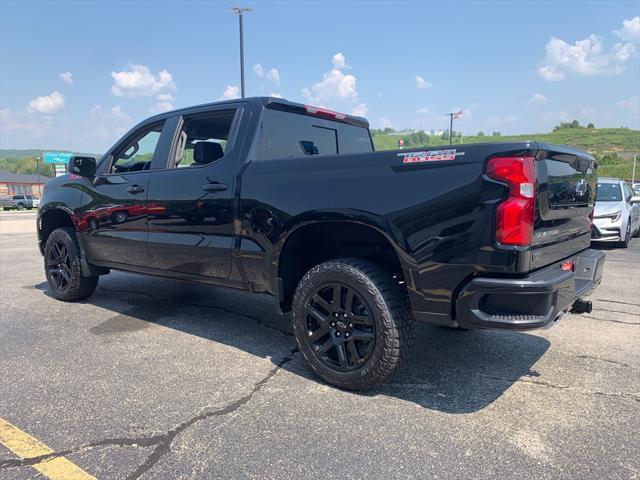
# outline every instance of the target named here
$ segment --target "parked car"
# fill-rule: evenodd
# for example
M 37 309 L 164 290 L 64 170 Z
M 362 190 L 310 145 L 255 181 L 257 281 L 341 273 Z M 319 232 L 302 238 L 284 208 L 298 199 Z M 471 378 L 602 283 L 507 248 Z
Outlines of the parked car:
M 0 200 L 0 203 L 5 211 L 13 209 L 21 210 L 26 209 L 30 210 L 33 208 L 37 208 L 40 204 L 40 200 L 32 195 L 13 195 L 13 196 L 4 198 Z
M 633 191 L 634 189 L 635 196 L 640 196 L 640 183 L 635 183 L 632 185 Z
M 617 179 L 609 178 L 602 178 L 598 180 L 596 201 L 592 231 L 592 241 L 617 242 L 624 248 L 628 247 L 631 237 L 640 235 L 640 196 L 636 195 L 628 182 Z
M 36 227 L 50 291 L 57 298 L 68 302 L 87 298 L 95 291 L 99 276 L 116 269 L 266 293 L 276 296 L 282 312 L 292 311 L 293 329 L 300 351 L 313 370 L 328 383 L 353 390 L 380 385 L 406 354 L 414 320 L 455 328 L 531 329 L 551 325 L 567 311 L 591 312 L 592 303 L 584 299 L 601 281 L 604 253 L 589 249 L 591 220 L 597 185 L 595 160 L 584 151 L 529 141 L 375 152 L 366 119 L 273 98 L 249 98 L 193 107 L 157 115 L 137 125 L 110 149 L 98 163 L 90 157 L 73 157 L 67 175 L 47 181 Z

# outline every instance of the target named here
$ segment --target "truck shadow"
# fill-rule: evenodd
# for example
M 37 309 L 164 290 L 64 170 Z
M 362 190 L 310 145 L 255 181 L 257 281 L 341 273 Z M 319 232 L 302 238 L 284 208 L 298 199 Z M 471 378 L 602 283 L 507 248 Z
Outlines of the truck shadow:
M 240 349 L 250 354 L 271 359 L 275 364 L 290 355 L 295 346 L 288 317 L 277 314 L 275 300 L 267 296 L 135 275 L 114 272 L 101 278 L 98 290 L 85 302 L 114 312 L 113 316 L 90 328 L 90 332 L 107 342 L 118 341 L 118 337 L 139 330 L 163 326 Z M 418 323 L 411 353 L 403 368 L 377 389 L 356 394 L 370 396 L 384 395 L 412 402 L 426 408 L 448 413 L 469 413 L 479 411 L 494 402 L 514 383 L 539 375 L 531 368 L 549 348 L 548 340 L 535 335 L 504 331 L 458 331 Z M 299 353 L 282 368 L 309 381 L 323 383 L 307 367 Z M 34 286 L 49 296 L 46 283 Z

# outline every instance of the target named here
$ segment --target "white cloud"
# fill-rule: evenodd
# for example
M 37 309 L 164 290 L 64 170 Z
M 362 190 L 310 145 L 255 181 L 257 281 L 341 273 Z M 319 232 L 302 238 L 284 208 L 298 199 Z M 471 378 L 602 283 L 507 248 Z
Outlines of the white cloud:
M 640 40 L 640 16 L 637 16 L 630 19 L 623 20 L 623 25 L 621 29 L 614 32 L 618 35 L 621 39 L 631 41 L 636 41 Z
M 260 64 L 256 64 L 253 66 L 253 70 L 254 74 L 261 78 L 265 77 L 264 76 L 264 69 L 262 65 Z
M 537 69 L 538 74 L 547 81 L 558 81 L 563 79 L 569 74 L 581 75 L 585 76 L 609 74 L 618 74 L 623 72 L 627 61 L 635 51 L 635 46 L 630 43 L 617 43 L 606 53 L 600 36 L 592 34 L 585 39 L 577 41 L 572 45 L 563 40 L 555 37 L 551 38 L 545 47 L 546 54 L 544 59 Z
M 429 108 L 423 107 L 424 108 L 419 108 L 418 111 L 419 114 L 424 116 L 425 115 L 429 115 L 433 113 Z
M 633 96 L 615 103 L 621 109 L 630 112 L 635 126 L 640 123 L 640 96 Z
M 332 58 L 332 64 L 334 69 L 338 69 L 340 70 L 345 68 L 346 66 L 346 59 L 343 53 L 337 52 Z
M 132 121 L 131 117 L 123 111 L 119 105 L 114 106 L 109 110 L 105 110 L 102 105 L 96 104 L 89 112 L 89 116 L 91 120 L 91 129 L 89 133 L 91 135 L 110 142 L 114 141 L 124 134 L 131 125 Z
M 144 96 L 151 96 L 163 91 L 175 91 L 176 87 L 171 73 L 166 70 L 162 70 L 155 75 L 146 65 L 129 64 L 124 71 L 116 72 L 112 72 L 111 75 L 114 80 L 114 84 L 111 89 L 112 93 L 117 96 L 137 97 Z
M 161 94 L 157 96 L 157 104 L 150 108 L 150 113 L 160 113 L 168 111 L 175 109 L 174 104 L 172 102 L 176 99 L 170 94 Z
M 231 85 L 227 86 L 219 100 L 226 100 L 235 99 L 240 97 L 240 89 L 238 86 L 234 85 Z
M 346 61 L 343 54 L 338 53 L 333 56 L 332 61 L 333 68 L 328 72 L 323 75 L 323 80 L 314 84 L 311 88 L 303 88 L 302 93 L 309 102 L 316 105 L 322 105 L 338 101 L 350 100 L 354 101 L 358 99 L 356 83 L 356 77 L 350 74 L 346 75 L 340 70 L 346 66 Z
M 367 103 L 359 103 L 353 108 L 352 113 L 353 115 L 362 117 L 366 116 L 368 112 L 368 108 L 366 104 Z
M 266 79 L 277 85 L 281 84 L 280 83 L 280 78 L 279 71 L 272 67 L 266 75 Z
M 392 122 L 387 118 L 385 117 L 380 117 L 377 122 L 378 128 L 384 129 L 385 128 L 393 128 Z
M 282 94 L 280 93 L 275 92 L 275 94 L 273 91 L 270 95 L 270 97 L 279 98 L 283 98 Z
M 563 73 L 559 72 L 553 67 L 547 65 L 543 65 L 537 68 L 537 72 L 544 80 L 549 81 L 557 81 L 562 80 L 566 77 Z
M 432 87 L 433 85 L 422 77 L 423 76 L 417 75 L 416 74 L 415 79 L 416 87 L 422 89 Z
M 616 102 L 616 105 L 620 107 L 625 108 L 639 109 L 640 107 L 640 97 L 638 96 L 631 96 L 633 97 Z
M 25 132 L 31 136 L 42 137 L 51 126 L 51 120 L 45 117 L 35 118 L 23 112 L 14 112 L 9 109 L 0 109 L 0 131 L 6 133 L 12 133 Z
M 30 101 L 27 107 L 27 112 L 34 113 L 53 114 L 63 109 L 65 105 L 64 95 L 61 94 L 57 91 L 53 91 L 50 95 L 44 96 L 40 96 L 35 99 Z
M 551 122 L 564 122 L 569 121 L 569 114 L 565 111 L 550 111 L 541 113 L 541 118 L 546 121 Z
M 528 106 L 543 105 L 549 102 L 548 98 L 542 94 L 538 93 L 534 93 L 530 99 L 526 101 L 526 105 Z
M 59 78 L 65 83 L 72 86 L 74 85 L 72 73 L 67 71 L 59 74 Z
M 265 69 L 261 64 L 255 64 L 252 69 L 255 75 L 261 78 L 268 80 L 276 85 L 280 85 L 280 76 L 279 72 L 276 68 L 272 68 L 267 71 Z

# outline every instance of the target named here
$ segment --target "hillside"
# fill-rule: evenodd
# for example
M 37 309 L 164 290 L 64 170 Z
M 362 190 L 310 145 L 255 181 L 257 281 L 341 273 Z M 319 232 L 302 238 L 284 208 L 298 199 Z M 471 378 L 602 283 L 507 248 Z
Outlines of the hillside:
M 562 128 L 549 133 L 510 135 L 488 135 L 463 137 L 462 142 L 466 144 L 474 143 L 505 142 L 531 140 L 562 145 L 568 145 L 588 151 L 598 159 L 599 165 L 599 176 L 613 176 L 630 180 L 632 175 L 633 154 L 640 154 L 640 131 L 623 128 Z M 443 138 L 439 136 L 428 136 L 421 132 L 404 135 L 388 135 L 376 130 L 372 130 L 374 143 L 377 150 L 397 149 L 397 141 L 403 138 L 406 148 L 432 147 L 448 145 L 448 138 Z M 460 145 L 460 136 L 453 138 L 453 145 Z M 636 178 L 640 177 L 640 172 L 636 171 Z
M 562 145 L 568 145 L 589 151 L 599 160 L 599 175 L 616 177 L 631 180 L 633 155 L 640 154 L 640 131 L 623 128 L 587 128 L 583 127 L 569 128 L 559 128 L 549 133 L 510 135 L 475 135 L 462 138 L 463 144 L 493 142 L 503 142 L 531 140 Z M 402 135 L 396 132 L 391 136 L 379 130 L 372 130 L 374 143 L 377 150 L 397 149 L 397 140 L 402 139 L 405 143 L 405 148 L 433 147 L 447 145 L 447 139 L 440 136 L 429 136 L 421 132 L 409 133 Z M 35 155 L 42 157 L 43 150 L 22 150 L 6 149 L 0 151 L 0 169 L 18 173 L 36 173 Z M 53 166 L 40 163 L 40 173 L 53 176 Z M 460 137 L 456 135 L 453 142 L 454 146 L 460 144 Z M 81 155 L 89 155 L 97 158 L 101 155 L 85 153 Z M 640 178 L 640 171 L 637 171 L 636 178 Z

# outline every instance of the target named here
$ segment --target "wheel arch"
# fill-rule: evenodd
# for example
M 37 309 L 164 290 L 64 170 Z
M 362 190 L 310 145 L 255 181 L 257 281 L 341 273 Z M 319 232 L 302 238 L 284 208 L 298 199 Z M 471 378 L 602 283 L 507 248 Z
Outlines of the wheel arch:
M 37 223 L 38 235 L 42 247 L 43 249 L 49 236 L 55 229 L 67 226 L 72 227 L 76 230 L 75 216 L 70 209 L 61 205 L 46 208 L 40 212 Z
M 331 259 L 343 257 L 353 257 L 371 260 L 381 265 L 393 274 L 401 276 L 405 282 L 409 282 L 411 278 L 409 266 L 410 258 L 402 246 L 390 231 L 379 224 L 352 218 L 333 218 L 329 219 L 307 219 L 296 224 L 279 243 L 280 247 L 276 249 L 272 264 L 274 268 L 273 274 L 282 311 L 289 311 L 295 288 L 304 274 L 315 265 Z

